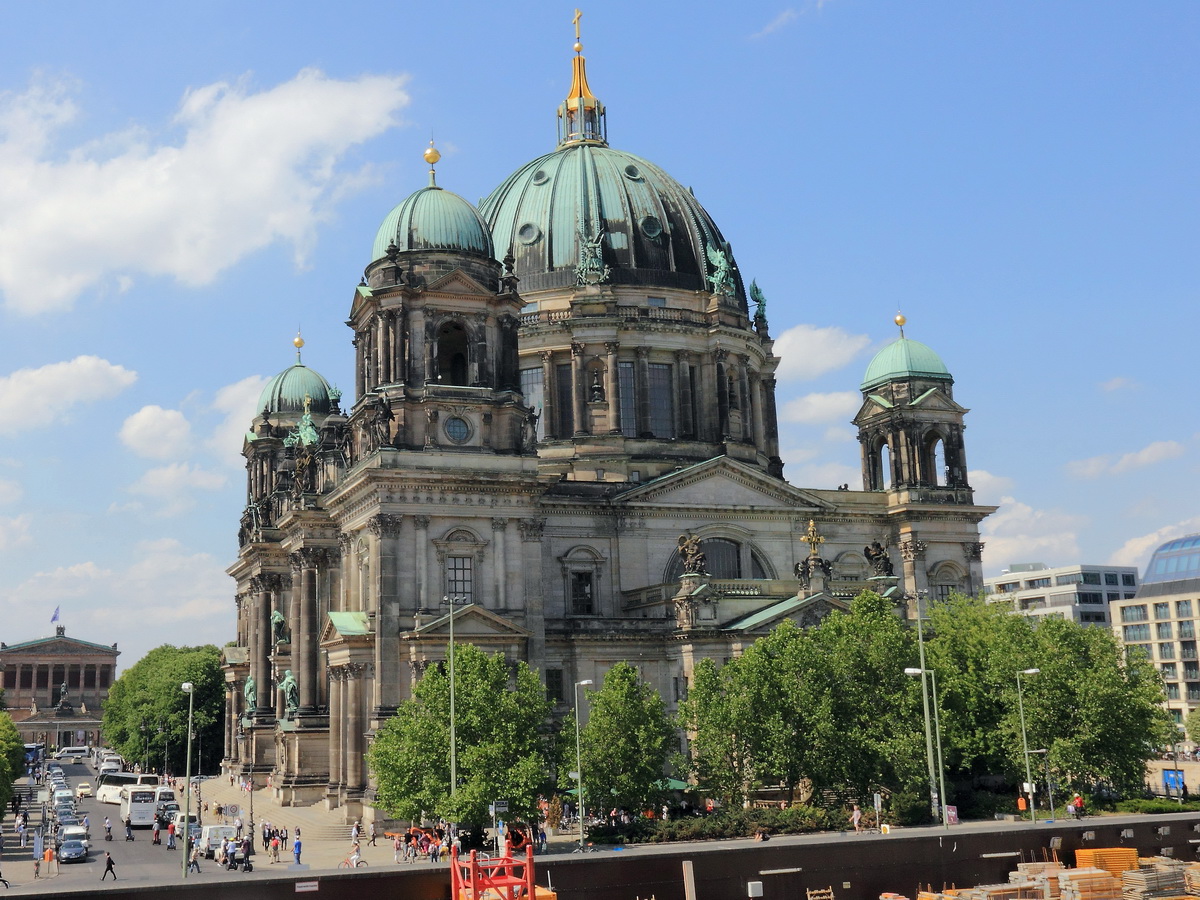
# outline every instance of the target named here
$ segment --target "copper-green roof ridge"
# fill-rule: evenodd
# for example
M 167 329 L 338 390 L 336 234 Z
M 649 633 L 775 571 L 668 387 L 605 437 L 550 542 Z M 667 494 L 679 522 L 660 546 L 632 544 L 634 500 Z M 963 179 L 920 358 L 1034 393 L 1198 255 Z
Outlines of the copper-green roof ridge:
M 332 409 L 331 386 L 321 375 L 297 361 L 292 366 L 273 377 L 261 391 L 255 415 L 260 414 L 265 408 L 271 413 L 303 413 L 305 409 L 305 396 L 310 397 L 311 411 L 315 413 L 328 414 Z
M 953 379 L 944 363 L 935 351 L 924 344 L 904 337 L 900 337 L 879 351 L 868 366 L 860 387 L 861 391 L 868 391 L 885 383 L 917 377 L 953 383 Z
M 399 251 L 422 250 L 445 250 L 481 256 L 490 259 L 494 258 L 492 237 L 487 226 L 474 206 L 460 196 L 435 185 L 430 185 L 412 194 L 393 209 L 384 220 L 377 233 L 372 250 L 372 260 L 379 260 L 387 255 L 389 245 L 394 243 Z

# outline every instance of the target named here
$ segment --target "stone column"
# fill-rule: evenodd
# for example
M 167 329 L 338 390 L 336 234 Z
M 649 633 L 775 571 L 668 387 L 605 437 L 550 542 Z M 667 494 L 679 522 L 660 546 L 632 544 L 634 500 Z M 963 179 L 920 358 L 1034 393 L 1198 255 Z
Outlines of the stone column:
M 518 527 L 520 535 L 520 574 L 524 597 L 525 627 L 531 634 L 528 645 L 529 665 L 537 669 L 545 668 L 544 592 L 545 586 L 543 577 L 542 542 L 546 521 L 541 517 L 518 519 Z
M 400 617 L 399 582 L 403 576 L 400 570 L 401 549 L 399 543 L 403 520 L 401 516 L 383 514 L 372 517 L 366 525 L 374 537 L 375 552 L 374 557 L 373 601 L 367 610 L 375 614 L 374 629 L 377 636 L 394 635 L 399 633 L 402 627 Z M 393 690 L 401 678 L 399 656 L 386 640 L 378 639 L 374 643 L 374 671 L 378 677 L 373 680 L 374 695 L 371 699 L 372 715 L 381 720 L 389 718 L 399 701 Z
M 418 387 L 425 385 L 425 318 L 423 309 L 418 307 L 410 312 L 407 333 L 409 352 L 409 360 L 408 383 Z
M 418 603 L 419 608 L 430 608 L 434 605 L 429 580 L 428 554 L 429 555 L 428 527 L 430 523 L 430 517 L 425 515 L 418 515 L 413 518 L 416 527 L 412 557 L 417 562 Z
M 763 411 L 765 423 L 766 439 L 765 449 L 772 461 L 772 474 L 778 477 L 782 477 L 783 464 L 779 456 L 779 439 L 778 424 L 775 397 L 775 389 L 776 381 L 773 375 L 763 379 Z
M 363 776 L 363 757 L 365 724 L 362 717 L 362 680 L 361 676 L 363 668 L 361 664 L 351 663 L 346 666 L 347 678 L 345 689 L 347 693 L 347 714 L 345 718 L 345 726 L 348 730 L 346 745 L 346 787 L 352 791 L 361 791 L 365 784 Z
M 619 383 L 618 359 L 617 354 L 620 344 L 616 341 L 605 342 L 607 371 L 606 388 L 609 411 L 609 433 L 620 433 L 621 429 L 620 422 L 621 413 Z
M 225 735 L 224 758 L 231 760 L 235 759 L 237 722 L 235 715 L 234 699 L 235 685 L 226 681 L 225 702 Z
M 541 415 L 544 439 L 559 437 L 559 428 L 555 417 L 556 407 L 556 374 L 553 363 L 553 355 L 551 351 L 540 351 L 543 376 L 543 409 Z
M 742 414 L 742 440 L 753 442 L 753 411 L 754 405 L 751 398 L 749 375 L 749 357 L 744 355 L 739 358 L 738 374 L 739 378 L 739 391 L 742 398 L 741 410 Z
M 586 379 L 583 363 L 583 356 L 585 347 L 582 343 L 572 342 L 571 347 L 573 417 L 574 417 L 574 435 L 587 435 L 586 406 L 586 394 L 587 390 Z
M 293 566 L 299 569 L 300 580 L 299 593 L 299 635 L 293 637 L 292 660 L 297 669 L 295 673 L 298 686 L 300 713 L 313 714 L 317 712 L 318 700 L 317 672 L 318 668 L 317 600 L 319 567 L 325 560 L 326 552 L 323 548 L 303 547 L 292 554 Z
M 716 381 L 718 408 L 718 440 L 726 440 L 730 435 L 730 399 L 728 391 L 728 381 L 726 364 L 727 352 L 719 349 L 716 354 Z
M 507 601 L 506 584 L 508 567 L 507 565 L 505 541 L 506 537 L 507 519 L 500 517 L 495 517 L 491 521 L 494 538 L 493 567 L 495 578 L 495 608 L 502 610 L 507 608 Z
M 645 346 L 640 346 L 635 349 L 636 360 L 635 367 L 635 379 L 636 385 L 635 398 L 637 414 L 636 419 L 636 431 L 638 437 L 652 437 L 650 416 L 649 377 L 648 362 L 649 348 Z
M 750 384 L 750 392 L 752 411 L 752 431 L 754 444 L 760 452 L 767 452 L 763 413 L 763 394 L 760 374 L 756 371 L 751 371 L 749 376 Z
M 272 602 L 272 589 L 278 586 L 278 576 L 260 575 L 251 578 L 251 589 L 254 593 L 254 611 L 257 633 L 251 654 L 251 673 L 255 680 L 255 691 L 256 719 L 270 718 L 271 711 L 271 686 L 270 655 L 273 645 L 273 631 L 271 622 Z
M 362 398 L 366 391 L 365 378 L 365 365 L 364 342 L 362 333 L 357 332 L 352 342 L 355 349 L 355 375 L 356 401 Z
M 694 438 L 696 429 L 693 414 L 692 390 L 690 364 L 692 354 L 688 351 L 677 351 L 675 355 L 678 390 L 678 414 L 680 425 L 680 438 Z
M 342 769 L 344 730 L 344 671 L 341 666 L 330 668 L 330 696 L 329 713 L 330 721 L 329 744 L 329 768 L 330 774 L 327 793 L 334 794 L 338 786 L 345 783 L 344 774 Z

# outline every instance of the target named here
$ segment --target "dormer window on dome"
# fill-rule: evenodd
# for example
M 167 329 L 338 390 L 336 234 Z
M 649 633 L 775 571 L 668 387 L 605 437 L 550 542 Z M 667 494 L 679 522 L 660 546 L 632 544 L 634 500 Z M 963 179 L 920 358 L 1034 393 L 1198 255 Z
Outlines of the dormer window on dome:
M 582 55 L 582 45 L 580 41 L 579 22 L 582 14 L 577 9 L 573 21 L 576 32 L 576 40 L 574 45 L 573 76 L 571 87 L 566 98 L 558 109 L 558 148 L 573 144 L 584 143 L 607 145 L 606 115 L 604 106 L 592 92 L 587 81 L 585 59 Z

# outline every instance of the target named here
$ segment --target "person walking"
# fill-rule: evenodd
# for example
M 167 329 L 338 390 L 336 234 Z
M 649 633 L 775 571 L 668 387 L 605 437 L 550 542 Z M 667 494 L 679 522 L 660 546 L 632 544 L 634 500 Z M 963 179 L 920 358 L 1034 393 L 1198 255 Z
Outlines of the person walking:
M 131 818 L 128 815 L 125 820 L 125 838 L 126 842 L 134 841 Z
M 861 833 L 862 831 L 861 822 L 863 814 L 858 804 L 853 804 L 850 820 L 854 827 L 856 833 Z
M 270 844 L 270 861 L 272 864 L 280 862 L 280 854 L 281 842 L 278 835 L 272 837 Z
M 112 826 L 110 818 L 107 815 L 104 820 L 105 841 L 112 841 Z
M 187 869 L 190 872 L 201 873 L 199 862 L 201 850 L 198 844 L 193 848 L 189 861 Z
M 172 850 L 176 849 L 175 835 L 176 831 L 176 826 L 173 820 L 168 824 L 167 831 L 168 836 L 167 839 L 167 849 Z
M 299 865 L 301 861 L 302 842 L 298 834 L 293 844 L 293 851 L 295 864 Z
M 401 861 L 401 856 L 404 848 L 404 844 L 400 836 L 395 836 L 393 841 L 394 853 L 394 862 L 398 865 Z
M 376 822 L 372 821 L 369 828 L 369 837 L 368 846 L 377 846 L 377 827 Z
M 106 851 L 105 856 L 105 868 L 102 877 L 103 882 L 111 872 L 114 881 L 118 879 L 115 873 L 115 865 L 110 853 Z

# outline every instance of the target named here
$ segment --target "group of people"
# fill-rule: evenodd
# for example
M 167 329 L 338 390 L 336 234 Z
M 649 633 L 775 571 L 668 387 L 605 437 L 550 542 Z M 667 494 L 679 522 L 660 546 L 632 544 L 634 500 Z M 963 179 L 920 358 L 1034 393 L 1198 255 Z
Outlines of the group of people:
M 273 826 L 269 821 L 265 820 L 261 823 L 261 837 L 263 851 L 269 854 L 271 864 L 280 862 L 280 855 L 285 849 L 290 849 L 296 864 L 300 863 L 302 849 L 301 830 L 300 826 L 296 826 L 294 833 L 290 833 L 286 826 Z

